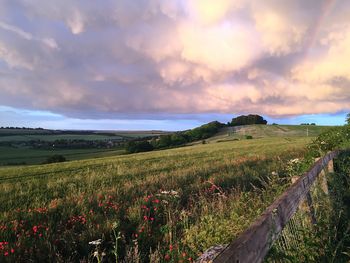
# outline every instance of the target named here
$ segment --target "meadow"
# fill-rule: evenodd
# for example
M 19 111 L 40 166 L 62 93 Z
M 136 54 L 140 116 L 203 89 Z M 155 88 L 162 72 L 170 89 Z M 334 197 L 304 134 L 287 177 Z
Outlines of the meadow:
M 0 258 L 2 262 L 25 261 L 33 260 L 43 262 L 99 262 L 103 259 L 116 262 L 116 258 L 121 262 L 191 262 L 210 246 L 229 242 L 253 221 L 289 183 L 287 164 L 289 160 L 303 156 L 306 145 L 313 137 L 270 137 L 257 139 L 203 144 L 166 150 L 88 160 L 74 161 L 64 163 L 35 166 L 6 167 L 0 168 Z
M 57 155 L 61 155 L 65 157 L 68 161 L 75 160 L 87 159 L 96 158 L 100 158 L 119 155 L 126 152 L 122 149 L 95 149 L 91 148 L 85 149 L 58 149 L 46 150 L 25 148 L 3 147 L 0 146 L 0 164 L 6 166 L 36 164 L 41 164 L 46 160 L 48 156 Z
M 321 133 L 329 130 L 332 126 L 300 125 L 248 125 L 244 126 L 228 127 L 222 129 L 219 133 L 209 139 L 209 141 L 222 141 L 236 139 L 244 139 L 245 137 L 250 135 L 254 138 L 279 137 L 317 137 Z
M 119 155 L 125 153 L 123 143 L 132 139 L 158 135 L 166 133 L 159 131 L 65 131 L 55 130 L 33 129 L 0 129 L 0 166 L 11 166 L 26 165 L 41 164 L 47 160 L 47 158 L 53 155 L 60 155 L 65 157 L 67 161 L 78 160 L 93 158 L 99 158 Z M 112 141 L 112 145 L 107 144 Z M 61 145 L 55 145 L 57 142 Z M 63 148 L 62 143 L 64 143 Z M 72 142 L 77 144 L 72 144 Z

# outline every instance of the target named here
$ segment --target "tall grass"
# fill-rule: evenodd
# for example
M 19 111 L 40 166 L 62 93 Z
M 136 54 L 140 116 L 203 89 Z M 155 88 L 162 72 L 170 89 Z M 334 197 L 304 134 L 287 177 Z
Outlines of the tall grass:
M 307 138 L 292 139 L 275 138 L 200 145 L 169 150 L 109 158 L 21 168 L 0 168 L 0 262 L 25 261 L 48 262 L 91 262 L 103 260 L 125 262 L 192 262 L 199 254 L 212 245 L 229 242 L 260 214 L 289 183 L 286 179 L 287 171 L 284 166 L 289 160 L 303 155 Z M 100 239 L 99 246 L 88 243 Z

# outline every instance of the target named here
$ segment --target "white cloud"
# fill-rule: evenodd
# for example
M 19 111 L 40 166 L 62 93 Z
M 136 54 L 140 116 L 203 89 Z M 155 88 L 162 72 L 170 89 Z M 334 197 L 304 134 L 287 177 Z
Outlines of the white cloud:
M 84 24 L 83 17 L 78 10 L 74 10 L 71 15 L 71 16 L 67 18 L 67 24 L 70 28 L 73 34 L 79 34 L 83 32 L 84 30 Z
M 8 24 L 0 21 L 0 28 L 14 33 L 25 39 L 30 40 L 34 37 L 30 34 L 31 33 L 26 32 L 19 28 L 15 26 L 11 25 Z
M 350 104 L 349 86 L 350 72 L 350 42 L 348 4 L 343 1 L 297 0 L 237 0 L 233 1 L 185 0 L 166 1 L 160 0 L 107 0 L 102 2 L 79 0 L 73 2 L 69 0 L 55 1 L 19 0 L 0 2 L 0 8 L 4 23 L 0 21 L 0 104 L 46 110 L 76 117 L 102 116 L 106 115 L 147 113 L 156 115 L 160 113 L 243 112 L 255 112 L 274 115 L 288 115 L 308 113 L 332 112 L 348 109 Z

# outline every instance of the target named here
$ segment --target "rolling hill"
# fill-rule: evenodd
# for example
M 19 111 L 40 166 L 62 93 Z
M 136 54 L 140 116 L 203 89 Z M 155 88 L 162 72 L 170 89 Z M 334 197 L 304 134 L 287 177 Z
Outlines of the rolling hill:
M 332 127 L 333 126 L 325 126 L 303 125 L 244 125 L 246 126 L 225 127 L 220 130 L 216 135 L 207 140 L 210 142 L 221 141 L 226 141 L 238 139 L 245 139 L 247 135 L 251 135 L 254 138 L 280 137 L 316 137 L 322 132 Z

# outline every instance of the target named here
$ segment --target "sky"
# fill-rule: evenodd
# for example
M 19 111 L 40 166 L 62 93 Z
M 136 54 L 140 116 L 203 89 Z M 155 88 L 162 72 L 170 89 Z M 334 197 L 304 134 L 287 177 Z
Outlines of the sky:
M 207 0 L 106 0 L 102 1 L 84 0 L 0 0 L 0 126 L 20 126 L 58 129 L 165 130 L 179 130 L 191 128 L 213 120 L 226 122 L 236 115 L 253 113 L 262 115 L 271 123 L 298 124 L 304 122 L 313 122 L 324 125 L 343 125 L 350 106 L 350 0 Z

